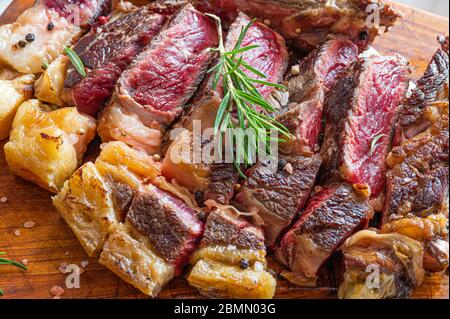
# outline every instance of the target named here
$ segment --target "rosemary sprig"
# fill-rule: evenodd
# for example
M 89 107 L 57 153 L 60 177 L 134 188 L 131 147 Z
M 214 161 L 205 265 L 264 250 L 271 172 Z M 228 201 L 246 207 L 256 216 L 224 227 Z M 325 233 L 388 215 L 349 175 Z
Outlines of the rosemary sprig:
M 83 77 L 83 78 L 87 76 L 84 65 L 81 59 L 73 49 L 69 47 L 65 47 L 65 52 L 69 59 L 71 63 L 79 74 Z
M 258 45 L 253 45 L 242 47 L 243 40 L 254 21 L 252 21 L 242 28 L 235 46 L 231 51 L 226 51 L 223 36 L 221 19 L 215 15 L 207 14 L 217 22 L 219 37 L 219 47 L 213 50 L 219 54 L 219 62 L 207 72 L 214 73 L 212 88 L 216 90 L 221 82 L 223 89 L 223 98 L 218 110 L 214 125 L 217 135 L 220 131 L 219 140 L 221 146 L 222 134 L 227 133 L 231 129 L 240 128 L 244 130 L 252 128 L 258 136 L 247 136 L 236 143 L 235 154 L 233 158 L 236 167 L 243 177 L 237 158 L 237 154 L 243 154 L 244 164 L 248 166 L 255 163 L 256 159 L 252 157 L 253 151 L 261 151 L 259 140 L 266 154 L 272 154 L 270 142 L 274 140 L 270 136 L 270 130 L 274 130 L 286 138 L 290 137 L 289 129 L 266 114 L 275 111 L 272 105 L 260 94 L 254 85 L 262 85 L 274 87 L 282 90 L 287 89 L 282 85 L 262 80 L 268 77 L 247 63 L 243 60 L 242 53 L 255 49 Z M 253 78 L 243 71 L 246 70 L 258 78 Z M 280 137 L 274 141 L 281 142 L 286 141 Z M 257 109 L 262 108 L 262 113 Z
M 21 263 L 14 261 L 2 258 L 0 258 L 0 265 L 9 265 L 25 270 L 27 270 L 27 267 Z M 1 288 L 0 289 L 0 296 L 3 296 L 3 292 Z M 0 252 L 0 256 L 1 255 L 7 254 L 4 252 Z

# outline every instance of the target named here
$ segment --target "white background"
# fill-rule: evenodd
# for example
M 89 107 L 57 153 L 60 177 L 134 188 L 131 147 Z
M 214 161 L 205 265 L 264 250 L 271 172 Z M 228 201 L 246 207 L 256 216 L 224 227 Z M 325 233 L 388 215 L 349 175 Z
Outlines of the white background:
M 430 11 L 437 14 L 449 17 L 449 0 L 397 0 L 397 1 L 425 10 Z M 12 0 L 0 0 L 0 14 L 5 9 Z

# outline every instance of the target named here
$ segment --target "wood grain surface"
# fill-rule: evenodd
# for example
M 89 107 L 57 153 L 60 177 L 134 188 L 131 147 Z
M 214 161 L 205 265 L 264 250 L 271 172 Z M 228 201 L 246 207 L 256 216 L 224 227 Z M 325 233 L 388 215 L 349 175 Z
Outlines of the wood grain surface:
M 0 198 L 5 197 L 9 200 L 0 204 L 0 250 L 8 253 L 7 257 L 18 261 L 27 260 L 29 270 L 26 272 L 5 266 L 0 267 L 0 287 L 4 290 L 5 298 L 53 298 L 49 290 L 56 285 L 65 287 L 66 276 L 57 269 L 63 263 L 80 265 L 82 261 L 90 261 L 81 277 L 79 289 L 66 289 L 62 298 L 147 298 L 143 294 L 121 280 L 111 272 L 97 263 L 96 259 L 88 258 L 69 228 L 51 204 L 50 193 L 32 184 L 11 175 L 4 158 L 3 141 L 0 145 Z M 401 54 L 411 62 L 414 79 L 420 76 L 437 47 L 436 35 L 448 33 L 449 20 L 401 5 L 395 4 L 404 14 L 404 19 L 387 34 L 377 39 L 373 46 L 383 54 Z M 336 298 L 336 290 L 328 288 L 304 289 L 295 287 L 283 280 L 279 280 L 276 298 Z M 413 298 L 449 298 L 449 280 L 447 274 L 427 277 L 423 285 L 415 291 Z M 160 298 L 200 298 L 196 290 L 188 286 L 185 280 L 180 277 L 171 281 L 161 293 Z M 34 2 L 34 0 L 15 0 L 0 18 L 0 24 L 11 23 L 22 12 Z M 23 226 L 26 221 L 34 221 L 36 226 L 28 230 Z M 16 235 L 18 229 L 20 236 Z

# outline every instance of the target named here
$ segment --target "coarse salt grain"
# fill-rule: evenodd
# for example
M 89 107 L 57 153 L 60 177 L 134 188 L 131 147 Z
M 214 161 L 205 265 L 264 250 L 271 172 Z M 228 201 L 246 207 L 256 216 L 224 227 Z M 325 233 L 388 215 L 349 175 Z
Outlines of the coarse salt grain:
M 67 272 L 67 263 L 63 262 L 63 264 L 62 262 L 58 268 L 59 271 L 64 274 Z
M 266 25 L 269 26 L 270 26 L 272 22 L 270 21 L 272 20 L 266 19 L 262 22 Z
M 21 262 L 22 264 L 26 266 L 27 264 L 28 266 L 28 260 L 27 259 L 23 259 Z
M 295 65 L 291 67 L 291 74 L 294 75 L 299 75 L 300 73 L 300 67 L 299 65 Z
M 88 266 L 89 262 L 90 261 L 85 260 L 80 262 L 81 267 L 86 268 Z
M 64 294 L 64 289 L 62 287 L 58 286 L 53 286 L 50 291 L 53 296 L 58 296 L 58 297 Z
M 21 234 L 20 230 L 18 229 L 14 231 L 14 235 L 17 237 L 19 237 Z
M 9 200 L 8 199 L 7 197 L 4 197 L 0 198 L 0 200 L 1 203 L 5 203 Z
M 302 29 L 300 28 L 296 28 L 295 31 L 295 33 L 300 34 L 302 31 Z
M 157 162 L 161 160 L 161 156 L 158 154 L 154 154 L 153 156 L 153 160 Z
M 28 229 L 35 227 L 36 223 L 32 221 L 28 221 L 24 223 L 24 227 Z
M 288 174 L 292 175 L 293 173 L 293 168 L 291 164 L 289 163 L 285 165 L 284 169 Z

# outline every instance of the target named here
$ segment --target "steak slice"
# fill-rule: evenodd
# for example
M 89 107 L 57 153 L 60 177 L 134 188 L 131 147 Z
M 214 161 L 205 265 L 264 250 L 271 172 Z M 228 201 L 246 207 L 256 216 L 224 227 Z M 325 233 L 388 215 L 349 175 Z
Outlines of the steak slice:
M 321 164 L 321 159 L 319 155 L 314 155 L 310 157 L 299 155 L 280 155 L 279 160 L 278 169 L 275 173 L 268 163 L 259 162 L 248 170 L 246 174 L 248 178 L 244 182 L 240 191 L 235 198 L 237 202 L 253 215 L 251 218 L 256 225 L 261 226 L 264 231 L 266 239 L 266 244 L 270 247 L 274 247 L 278 238 L 287 227 L 292 224 L 298 213 L 304 206 L 308 198 L 315 181 L 317 174 Z
M 396 232 L 420 241 L 425 248 L 423 263 L 425 269 L 430 272 L 441 272 L 446 270 L 449 264 L 448 217 L 449 170 L 448 166 L 449 154 L 449 130 L 448 82 L 448 54 L 440 48 L 433 57 L 423 77 L 418 81 L 418 85 L 407 100 L 399 121 L 396 138 L 397 146 L 392 150 L 387 159 L 390 170 L 387 175 L 387 192 L 382 221 L 382 231 L 386 233 Z
M 350 185 L 344 183 L 329 186 L 312 197 L 296 223 L 283 237 L 276 253 L 277 259 L 285 265 L 299 278 L 304 277 L 306 281 L 316 279 L 318 272 L 321 267 L 348 237 L 358 230 L 365 228 L 373 214 L 373 210 L 366 199 L 356 193 Z
M 139 193 L 135 195 L 130 206 L 126 219 L 134 228 L 146 236 L 154 249 L 165 261 L 175 266 L 177 270 L 177 274 L 181 273 L 183 267 L 186 263 L 191 253 L 196 249 L 197 245 L 200 241 L 204 229 L 204 225 L 193 210 L 183 201 L 160 189 L 152 185 L 148 185 L 145 192 Z
M 219 164 L 210 168 L 207 164 L 200 165 L 189 163 L 174 163 L 174 159 L 166 156 L 163 165 L 163 174 L 171 179 L 175 178 L 182 185 L 189 188 L 193 191 L 197 190 L 206 191 L 205 199 L 213 199 L 220 203 L 225 204 L 233 197 L 233 188 L 238 175 L 232 164 Z M 288 53 L 284 39 L 274 31 L 262 23 L 254 22 L 250 27 L 243 40 L 242 46 L 259 45 L 254 49 L 243 53 L 242 57 L 245 62 L 266 74 L 267 78 L 265 80 L 277 83 L 281 81 L 287 67 Z M 213 76 L 208 76 L 203 82 L 199 91 L 183 117 L 174 127 L 178 128 L 182 127 L 190 131 L 194 130 L 193 124 L 195 120 L 201 121 L 201 130 L 213 128 L 218 108 L 221 102 L 222 96 L 220 86 L 217 91 L 212 89 Z M 235 46 L 240 31 L 250 23 L 251 19 L 244 14 L 240 14 L 229 30 L 225 43 L 226 49 L 231 51 Z M 268 97 L 274 89 L 268 86 L 256 86 L 263 97 Z M 181 136 L 172 142 L 169 150 L 183 143 Z
M 90 28 L 99 16 L 104 16 L 108 15 L 111 11 L 112 0 L 43 0 L 38 0 L 39 3 L 44 3 L 46 7 L 54 9 L 59 15 L 64 17 L 70 20 L 74 23 L 77 24 L 83 28 L 86 29 Z
M 138 56 L 132 65 L 121 77 L 118 84 L 118 93 L 123 107 L 134 110 L 147 122 L 156 122 L 164 126 L 168 126 L 181 115 L 183 108 L 195 92 L 214 56 L 210 49 L 218 46 L 218 38 L 216 26 L 213 22 L 190 5 L 187 5 L 177 13 L 170 22 L 152 42 L 150 46 Z
M 345 243 L 342 248 L 345 271 L 343 281 L 340 286 L 338 292 L 338 297 L 345 299 L 372 299 L 409 298 L 415 288 L 421 286 L 424 276 L 424 271 L 422 265 L 423 248 L 420 243 L 405 236 L 396 233 L 390 234 L 379 234 L 372 230 L 363 230 L 350 237 Z M 378 287 L 367 285 L 368 282 L 375 284 L 376 282 L 370 280 L 369 276 L 375 273 L 376 271 L 379 275 Z
M 326 179 L 338 177 L 352 184 L 365 184 L 369 186 L 371 194 L 374 198 L 381 193 L 385 186 L 385 174 L 387 170 L 385 160 L 390 148 L 391 137 L 398 113 L 400 103 L 407 89 L 408 69 L 406 61 L 399 57 L 372 56 L 355 62 L 335 85 L 326 100 L 324 110 L 326 125 L 325 123 L 324 141 L 320 152 L 324 161 L 322 178 Z
M 215 208 L 209 215 L 206 223 L 204 235 L 199 248 L 191 257 L 192 268 L 187 278 L 189 284 L 197 288 L 201 294 L 209 297 L 222 298 L 245 298 L 249 299 L 264 298 L 272 298 L 275 292 L 276 280 L 266 269 L 266 252 L 263 233 L 261 229 L 251 224 L 231 209 L 221 208 Z
M 131 63 L 135 58 L 150 42 L 159 31 L 174 8 L 169 6 L 164 10 L 155 5 L 150 5 L 139 8 L 134 8 L 130 11 L 119 11 L 109 17 L 109 22 L 104 25 L 98 24 L 74 46 L 74 50 L 83 62 L 87 71 L 87 77 L 83 78 L 70 63 L 64 86 L 63 98 L 70 105 L 75 105 L 82 112 L 95 116 L 104 104 L 111 96 L 117 81 L 121 74 Z
M 198 6 L 202 11 L 214 12 L 220 16 L 226 21 L 232 21 L 240 11 L 264 21 L 265 20 L 287 39 L 291 40 L 302 49 L 309 51 L 327 41 L 330 35 L 338 35 L 349 38 L 361 48 L 364 48 L 373 41 L 380 31 L 385 31 L 395 24 L 402 15 L 389 5 L 375 0 L 354 0 L 332 1 L 314 0 L 310 1 L 294 0 L 197 0 Z M 375 16 L 380 17 L 377 25 L 374 20 Z
M 274 103 L 281 112 L 276 116 L 276 120 L 286 126 L 289 130 L 294 138 L 285 143 L 280 143 L 281 152 L 294 154 L 305 153 L 313 153 L 319 150 L 319 135 L 322 128 L 322 111 L 325 97 L 336 81 L 342 74 L 348 65 L 357 60 L 358 56 L 358 49 L 351 41 L 345 40 L 330 40 L 313 51 L 305 58 L 301 61 L 299 66 L 293 66 L 293 70 L 298 67 L 298 72 L 292 73 L 286 78 L 287 93 L 288 97 L 277 99 L 286 102 Z
M 418 145 L 417 148 L 412 148 L 412 145 L 405 145 L 402 147 L 396 147 L 391 153 L 388 163 L 392 164 L 394 156 L 397 162 L 403 158 L 402 162 L 394 166 L 387 174 L 387 193 L 384 211 L 383 223 L 413 215 L 422 216 L 426 216 L 434 213 L 438 213 L 441 209 L 448 191 L 448 158 L 449 144 L 448 123 L 438 135 L 423 133 L 417 136 L 416 140 L 409 143 Z
M 423 76 L 418 80 L 417 85 L 412 91 L 410 96 L 404 102 L 396 129 L 393 145 L 396 146 L 400 145 L 405 141 L 426 130 L 432 123 L 433 119 L 423 113 L 426 111 L 429 104 L 437 100 L 448 100 L 449 53 L 439 48 L 432 58 Z
M 264 235 L 261 229 L 251 224 L 243 218 L 230 211 L 218 209 L 212 211 L 209 215 L 205 227 L 205 231 L 201 242 L 201 246 L 223 246 L 234 245 L 237 249 L 260 250 L 265 250 L 264 239 Z
M 116 139 L 151 153 L 159 153 L 164 132 L 181 114 L 186 103 L 190 100 L 204 76 L 210 63 L 214 57 L 214 53 L 210 49 L 218 45 L 218 37 L 216 25 L 207 17 L 195 9 L 190 4 L 185 6 L 173 16 L 171 20 L 151 43 L 135 60 L 131 66 L 121 75 L 116 88 L 116 94 L 101 116 L 99 127 L 99 133 L 103 141 Z
M 210 168 L 211 173 L 207 187 L 204 196 L 204 200 L 213 200 L 220 204 L 228 204 L 234 195 L 234 190 L 235 186 L 239 181 L 239 173 L 236 169 L 233 164 L 223 163 L 216 164 L 212 164 Z

